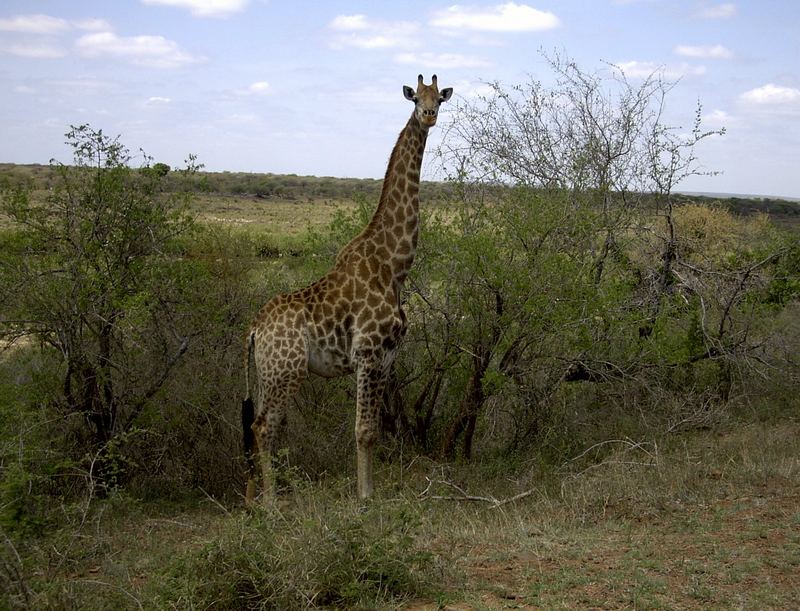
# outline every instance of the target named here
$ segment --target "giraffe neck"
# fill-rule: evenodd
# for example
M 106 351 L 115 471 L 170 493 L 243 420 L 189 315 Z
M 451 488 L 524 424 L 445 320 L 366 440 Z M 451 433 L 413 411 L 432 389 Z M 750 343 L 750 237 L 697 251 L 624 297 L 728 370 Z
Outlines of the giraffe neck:
M 419 223 L 419 191 L 421 166 L 428 132 L 422 127 L 413 113 L 405 127 L 400 133 L 390 157 L 384 180 L 380 201 L 375 213 L 365 232 L 365 237 L 372 240 L 378 247 L 385 246 L 389 254 L 388 261 L 396 281 L 402 285 L 413 262 L 417 243 Z

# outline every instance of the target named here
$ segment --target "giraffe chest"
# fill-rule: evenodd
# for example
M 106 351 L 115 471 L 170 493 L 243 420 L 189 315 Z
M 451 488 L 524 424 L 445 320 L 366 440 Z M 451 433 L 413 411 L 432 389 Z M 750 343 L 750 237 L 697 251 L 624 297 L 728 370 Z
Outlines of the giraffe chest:
M 341 304 L 333 311 L 338 315 L 331 318 L 309 316 L 305 332 L 306 353 L 309 372 L 325 377 L 336 377 L 352 373 L 364 362 L 374 363 L 383 362 L 385 366 L 393 361 L 407 326 L 405 315 L 401 308 L 396 293 L 389 298 L 381 298 L 377 295 L 371 294 L 364 299 L 348 305 Z

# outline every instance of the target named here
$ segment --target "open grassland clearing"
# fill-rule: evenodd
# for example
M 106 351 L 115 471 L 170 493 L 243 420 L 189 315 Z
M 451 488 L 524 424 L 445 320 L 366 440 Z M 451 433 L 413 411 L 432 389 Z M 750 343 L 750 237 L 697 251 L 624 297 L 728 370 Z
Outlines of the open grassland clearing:
M 227 195 L 202 195 L 195 198 L 192 204 L 192 209 L 197 215 L 198 221 L 234 227 L 275 236 L 283 235 L 296 237 L 307 234 L 309 230 L 321 230 L 330 224 L 338 210 L 349 211 L 354 210 L 357 204 L 352 200 L 341 200 L 319 199 L 301 201 L 274 199 L 267 200 L 255 197 Z

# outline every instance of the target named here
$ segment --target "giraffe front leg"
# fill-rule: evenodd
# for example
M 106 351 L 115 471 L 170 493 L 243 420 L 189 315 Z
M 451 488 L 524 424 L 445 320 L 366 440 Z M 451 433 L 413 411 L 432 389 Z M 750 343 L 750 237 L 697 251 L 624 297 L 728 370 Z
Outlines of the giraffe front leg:
M 357 459 L 358 497 L 361 499 L 366 499 L 372 496 L 374 490 L 373 471 L 373 455 L 374 441 L 366 440 L 366 436 L 358 438 L 357 443 L 358 444 L 357 451 L 358 455 Z
M 379 431 L 380 404 L 385 383 L 385 372 L 381 363 L 363 364 L 359 366 L 357 376 L 357 408 L 355 430 L 357 446 L 357 463 L 358 495 L 360 499 L 368 499 L 374 492 L 373 474 L 373 461 L 374 447 L 377 442 Z
M 245 505 L 249 508 L 255 506 L 256 486 L 256 481 L 254 477 L 249 477 L 246 482 L 245 501 Z

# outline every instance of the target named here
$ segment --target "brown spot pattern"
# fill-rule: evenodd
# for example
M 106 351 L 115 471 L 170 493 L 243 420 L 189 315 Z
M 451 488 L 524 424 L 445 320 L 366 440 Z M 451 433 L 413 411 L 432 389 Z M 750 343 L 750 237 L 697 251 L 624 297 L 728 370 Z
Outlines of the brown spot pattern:
M 419 176 L 428 130 L 421 125 L 416 109 L 399 136 L 390 158 L 379 204 L 369 225 L 341 251 L 332 270 L 316 283 L 293 293 L 277 295 L 259 311 L 251 327 L 253 335 L 253 354 L 259 391 L 253 428 L 260 455 L 266 497 L 271 494 L 272 481 L 271 468 L 278 428 L 285 419 L 288 406 L 310 371 L 331 377 L 357 372 L 356 436 L 359 455 L 359 495 L 367 496 L 372 490 L 372 450 L 378 434 L 379 407 L 388 370 L 406 328 L 406 317 L 400 306 L 399 291 L 413 262 L 418 235 L 419 213 Z M 417 89 L 417 105 L 438 106 L 439 91 L 436 85 L 427 86 L 420 82 Z

